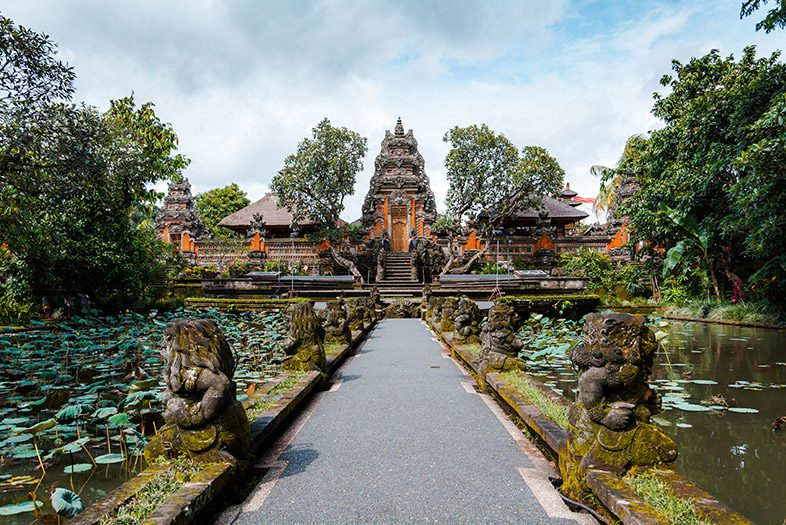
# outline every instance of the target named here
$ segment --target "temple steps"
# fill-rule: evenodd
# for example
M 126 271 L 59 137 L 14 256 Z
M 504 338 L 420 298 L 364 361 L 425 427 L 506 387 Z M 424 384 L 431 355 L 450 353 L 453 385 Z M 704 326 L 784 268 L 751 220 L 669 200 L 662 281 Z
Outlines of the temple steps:
M 417 281 L 412 279 L 411 272 L 411 255 L 407 252 L 388 252 L 385 261 L 385 267 L 384 278 L 379 284 L 382 286 L 394 285 L 396 287 L 403 284 L 407 287 L 417 286 Z

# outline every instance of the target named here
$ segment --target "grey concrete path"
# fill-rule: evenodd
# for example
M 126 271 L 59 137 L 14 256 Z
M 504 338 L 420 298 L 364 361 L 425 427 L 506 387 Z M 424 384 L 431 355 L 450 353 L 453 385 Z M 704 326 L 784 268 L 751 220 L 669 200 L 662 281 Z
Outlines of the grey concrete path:
M 319 394 L 261 462 L 271 469 L 245 502 L 221 515 L 216 523 L 258 524 L 371 523 L 596 523 L 586 515 L 570 513 L 547 480 L 552 468 L 489 398 L 476 393 L 470 378 L 447 355 L 424 324 L 415 319 L 394 319 L 381 322 L 355 356 L 341 369 L 330 391 Z

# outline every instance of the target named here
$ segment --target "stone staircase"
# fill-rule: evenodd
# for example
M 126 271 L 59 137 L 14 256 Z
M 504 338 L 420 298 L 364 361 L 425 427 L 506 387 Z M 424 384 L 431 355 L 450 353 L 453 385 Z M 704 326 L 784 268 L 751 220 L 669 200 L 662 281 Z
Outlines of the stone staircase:
M 420 286 L 417 280 L 412 279 L 411 254 L 407 252 L 391 252 L 386 255 L 385 266 L 384 279 L 377 284 L 382 288 L 419 288 Z

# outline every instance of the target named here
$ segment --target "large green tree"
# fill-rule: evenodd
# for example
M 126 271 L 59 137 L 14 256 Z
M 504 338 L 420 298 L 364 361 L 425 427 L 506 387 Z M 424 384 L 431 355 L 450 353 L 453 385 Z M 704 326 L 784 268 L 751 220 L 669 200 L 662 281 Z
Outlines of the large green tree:
M 196 205 L 201 218 L 213 237 L 224 238 L 238 237 L 238 233 L 219 226 L 218 223 L 225 217 L 249 205 L 250 201 L 245 193 L 235 182 L 226 186 L 209 190 L 195 195 Z
M 543 147 L 527 146 L 520 153 L 514 144 L 502 134 L 497 134 L 485 124 L 451 128 L 442 139 L 452 146 L 445 159 L 449 187 L 447 198 L 448 211 L 458 222 L 466 218 L 472 220 L 483 210 L 494 210 L 494 219 L 502 220 L 518 209 L 539 205 L 543 195 L 553 194 L 560 189 L 564 178 L 564 171 L 557 162 Z
M 286 207 L 292 212 L 297 223 L 309 218 L 326 228 L 334 228 L 344 207 L 344 197 L 353 194 L 357 174 L 362 168 L 362 160 L 367 151 L 366 139 L 356 132 L 343 127 L 334 127 L 326 117 L 313 128 L 311 138 L 304 138 L 298 145 L 296 153 L 290 155 L 285 159 L 283 168 L 272 180 L 271 187 L 278 195 L 280 205 Z
M 97 299 L 136 307 L 152 297 L 153 288 L 163 277 L 166 248 L 156 237 L 151 220 L 157 195 L 148 189 L 151 183 L 175 176 L 189 161 L 176 153 L 177 138 L 171 126 L 160 121 L 149 103 L 137 107 L 132 97 L 113 101 L 104 113 L 90 106 L 69 104 L 74 72 L 55 57 L 55 46 L 47 37 L 21 27 L 5 18 L 0 19 L 0 60 L 3 64 L 0 86 L 0 240 L 28 271 L 25 277 L 34 292 L 90 293 Z
M 626 173 L 635 173 L 641 188 L 636 197 L 623 206 L 623 212 L 630 214 L 632 228 L 636 237 L 670 249 L 668 269 L 678 270 L 697 265 L 706 272 L 718 297 L 723 288 L 753 274 L 767 262 L 786 251 L 786 187 L 784 183 L 784 94 L 786 90 L 786 66 L 779 61 L 779 53 L 757 59 L 754 47 L 747 47 L 738 61 L 732 56 L 723 59 L 716 50 L 686 63 L 673 62 L 674 76 L 665 75 L 660 83 L 670 91 L 666 94 L 656 94 L 653 114 L 663 120 L 664 127 L 651 133 L 650 139 L 636 141 L 630 153 L 617 168 Z

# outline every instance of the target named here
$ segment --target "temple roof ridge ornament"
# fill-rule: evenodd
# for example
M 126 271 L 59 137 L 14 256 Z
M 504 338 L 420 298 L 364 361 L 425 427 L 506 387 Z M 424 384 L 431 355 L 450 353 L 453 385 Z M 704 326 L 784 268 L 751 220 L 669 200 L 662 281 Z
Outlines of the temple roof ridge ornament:
M 399 116 L 396 123 L 394 130 L 395 134 L 395 136 L 399 137 L 403 137 L 405 133 L 401 117 Z

